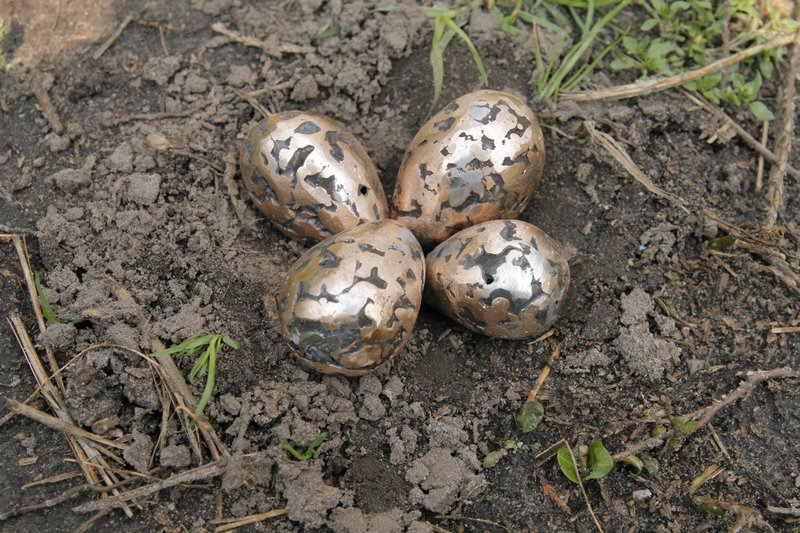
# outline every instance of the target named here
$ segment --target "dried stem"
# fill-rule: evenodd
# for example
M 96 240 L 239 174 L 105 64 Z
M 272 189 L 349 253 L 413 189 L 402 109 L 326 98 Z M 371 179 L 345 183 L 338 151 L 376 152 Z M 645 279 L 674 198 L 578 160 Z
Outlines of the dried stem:
M 722 401 L 713 404 L 683 417 L 692 420 L 697 419 L 698 430 L 710 422 L 713 417 L 723 409 L 743 398 L 758 384 L 771 379 L 781 379 L 798 377 L 798 372 L 789 367 L 783 367 L 767 371 L 755 371 L 747 374 L 747 379 L 741 382 L 739 386 L 725 397 Z M 673 436 L 674 431 L 670 430 L 661 435 L 647 439 L 629 447 L 613 456 L 613 460 L 617 462 L 638 452 L 656 447 Z
M 551 354 L 547 364 L 544 367 L 538 377 L 534 385 L 529 392 L 526 399 L 526 403 L 534 401 L 545 380 L 547 379 L 551 370 L 551 364 L 559 357 L 561 350 L 561 346 L 557 345 Z
M 629 98 L 644 95 L 679 86 L 691 81 L 696 80 L 717 72 L 750 57 L 758 54 L 765 50 L 782 47 L 792 43 L 795 37 L 794 33 L 779 36 L 761 44 L 751 47 L 699 68 L 687 71 L 679 75 L 663 78 L 651 78 L 638 82 L 607 89 L 579 92 L 568 92 L 559 94 L 559 99 L 580 102 Z
M 775 143 L 775 151 L 779 161 L 770 168 L 768 195 L 770 202 L 766 218 L 765 228 L 773 227 L 777 223 L 778 213 L 784 204 L 784 177 L 786 173 L 791 149 L 791 138 L 794 122 L 794 95 L 795 75 L 800 67 L 800 31 L 795 37 L 792 55 L 787 72 L 783 89 L 783 100 L 781 119 Z M 795 5 L 795 16 L 800 15 L 800 6 Z
M 740 138 L 753 149 L 763 156 L 772 163 L 776 164 L 780 161 L 777 155 L 753 137 L 721 109 L 713 104 L 709 102 L 699 95 L 693 94 L 683 89 L 679 89 L 683 94 L 694 103 L 718 118 L 722 119 L 731 126 Z M 786 171 L 794 177 L 800 179 L 800 171 L 792 167 L 787 165 Z
M 651 193 L 675 204 L 686 212 L 689 212 L 685 205 L 685 201 L 677 195 L 667 192 L 655 185 L 649 177 L 635 164 L 630 156 L 625 149 L 613 137 L 606 133 L 595 129 L 593 122 L 586 120 L 582 122 L 581 127 L 591 141 L 600 145 L 633 177 Z

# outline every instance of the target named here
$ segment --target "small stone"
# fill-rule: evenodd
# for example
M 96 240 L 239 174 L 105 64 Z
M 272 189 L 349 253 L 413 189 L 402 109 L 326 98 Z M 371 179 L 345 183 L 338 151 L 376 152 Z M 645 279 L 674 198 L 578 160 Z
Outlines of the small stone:
M 178 445 L 172 444 L 167 446 L 161 451 L 160 458 L 160 463 L 162 467 L 183 468 L 190 465 L 191 461 L 191 456 L 190 449 L 185 445 Z
M 375 421 L 380 419 L 386 414 L 386 410 L 378 396 L 374 394 L 369 394 L 365 396 L 362 408 L 359 411 L 359 417 L 369 421 Z
M 151 57 L 144 66 L 142 75 L 143 79 L 150 81 L 154 81 L 157 85 L 164 86 L 180 67 L 180 60 L 179 56 L 170 56 L 166 57 Z
M 643 489 L 641 490 L 637 490 L 632 493 L 633 498 L 638 501 L 643 501 L 648 499 L 653 495 L 649 489 Z
M 705 368 L 706 364 L 704 360 L 700 359 L 687 359 L 687 365 L 688 371 L 691 376 L 695 374 L 704 368 Z
M 147 435 L 135 429 L 132 434 L 132 442 L 123 451 L 123 457 L 136 471 L 144 473 L 149 470 L 150 460 L 154 447 L 152 439 Z
M 127 199 L 131 202 L 143 205 L 149 205 L 155 202 L 158 196 L 160 188 L 160 183 L 161 179 L 159 175 L 155 174 L 134 173 L 130 177 L 129 184 L 127 190 Z

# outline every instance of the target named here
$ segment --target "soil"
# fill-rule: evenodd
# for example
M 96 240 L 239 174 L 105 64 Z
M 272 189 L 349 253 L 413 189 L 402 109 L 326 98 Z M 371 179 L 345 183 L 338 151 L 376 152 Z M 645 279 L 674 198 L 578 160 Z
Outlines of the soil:
M 713 120 L 677 92 L 585 105 L 532 103 L 547 130 L 546 179 L 521 218 L 540 226 L 567 249 L 573 277 L 556 335 L 536 344 L 487 339 L 423 308 L 410 343 L 393 363 L 362 379 L 319 375 L 301 366 L 278 336 L 273 297 L 283 272 L 304 251 L 266 223 L 247 201 L 239 183 L 230 192 L 220 171 L 259 115 L 236 91 L 261 91 L 256 98 L 269 111 L 300 109 L 324 113 L 348 125 L 366 146 L 390 192 L 403 151 L 426 116 L 433 94 L 428 60 L 431 25 L 412 3 L 364 0 L 112 2 L 113 14 L 97 12 L 90 32 L 78 24 L 94 2 L 66 1 L 48 33 L 34 4 L 0 1 L 9 30 L 1 46 L 11 65 L 0 77 L 0 230 L 24 234 L 48 300 L 63 322 L 36 339 L 53 347 L 61 364 L 96 343 L 117 343 L 146 352 L 207 332 L 223 332 L 242 344 L 238 351 L 223 349 L 207 417 L 230 450 L 261 456 L 244 485 L 231 475 L 161 492 L 135 503 L 132 519 L 114 510 L 92 526 L 97 531 L 212 531 L 220 494 L 224 517 L 243 516 L 285 507 L 286 514 L 249 527 L 255 531 L 591 531 L 594 526 L 579 489 L 539 454 L 563 438 L 575 448 L 600 439 L 613 455 L 650 436 L 654 420 L 701 410 L 735 389 L 747 371 L 800 366 L 800 335 L 772 333 L 770 327 L 798 325 L 798 294 L 775 274 L 767 255 L 740 247 L 711 255 L 709 243 L 728 232 L 706 210 L 738 227 L 755 231 L 767 210 L 766 194 L 753 191 L 758 156 L 738 139 L 723 135 L 709 143 Z M 620 462 L 604 480 L 586 482 L 589 501 L 606 531 L 726 531 L 748 516 L 751 529 L 792 530 L 791 519 L 767 511 L 767 506 L 797 508 L 800 495 L 800 401 L 797 378 L 761 384 L 686 439 L 637 454 L 646 467 L 640 473 Z M 199 465 L 175 419 L 161 440 L 159 392 L 145 363 L 121 350 L 105 349 L 88 353 L 65 372 L 68 407 L 77 424 L 125 443 L 126 468 L 163 477 Z M 52 498 L 84 482 L 62 434 L 18 416 L 0 427 L 0 512 Z M 530 33 L 509 38 L 486 13 L 476 12 L 467 28 L 484 60 L 492 87 L 530 97 L 534 80 Z M 589 119 L 622 141 L 634 160 L 657 185 L 685 200 L 689 212 L 649 194 L 599 147 L 574 136 L 582 119 Z M 84 492 L 62 504 L 0 521 L 2 531 L 72 531 L 90 517 L 71 508 L 96 497 Z M 0 328 L 0 396 L 23 401 L 36 386 L 9 328 Z M 797 273 L 800 220 L 798 181 L 787 177 L 780 235 L 766 243 Z M 37 329 L 13 246 L 3 243 L 1 314 L 20 313 L 33 333 Z M 480 86 L 471 58 L 456 39 L 447 49 L 443 104 Z M 545 419 L 533 433 L 520 433 L 512 420 L 557 343 L 562 351 L 537 397 L 545 407 Z M 697 492 L 734 506 L 723 516 L 700 512 L 689 491 L 692 480 L 716 463 L 725 469 Z M 329 435 L 314 459 L 296 462 L 278 444 L 278 434 L 302 451 L 323 431 Z M 266 42 L 264 49 L 237 44 L 209 28 L 215 23 Z M 583 88 L 631 82 L 601 65 Z M 516 444 L 491 470 L 482 466 L 483 457 L 509 440 Z M 98 48 L 128 14 L 133 20 L 97 60 Z M 24 484 L 67 472 L 75 478 L 22 490 Z M 163 135 L 175 150 L 158 150 L 146 141 L 149 134 Z M 760 129 L 747 115 L 729 110 L 751 133 Z M 766 100 L 777 109 L 777 89 L 766 87 Z M 63 30 L 74 39 L 36 40 Z M 51 110 L 36 96 L 37 85 L 50 96 Z M 320 31 L 339 26 L 340 34 L 320 40 Z M 393 13 L 375 13 L 372 7 L 397 4 Z M 800 168 L 796 135 L 790 164 Z M 192 361 L 177 361 L 186 374 Z

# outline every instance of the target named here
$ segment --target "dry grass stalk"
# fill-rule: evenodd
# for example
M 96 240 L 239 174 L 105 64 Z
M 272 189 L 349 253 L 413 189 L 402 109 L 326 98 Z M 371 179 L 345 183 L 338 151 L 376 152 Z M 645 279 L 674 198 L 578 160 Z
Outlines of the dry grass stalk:
M 213 525 L 218 525 L 215 529 L 215 533 L 220 533 L 233 530 L 244 526 L 257 523 L 272 518 L 286 514 L 286 508 L 282 508 L 262 513 L 250 515 L 244 517 L 224 519 L 218 519 L 210 520 L 209 523 Z
M 676 76 L 650 78 L 642 81 L 611 88 L 591 91 L 559 93 L 559 99 L 581 102 L 630 98 L 649 94 L 682 85 L 686 83 L 720 71 L 745 59 L 756 55 L 765 50 L 783 47 L 792 43 L 796 37 L 794 33 L 779 36 L 761 44 L 748 48 L 702 67 L 690 70 Z
M 40 410 L 12 399 L 8 399 L 7 404 L 8 408 L 16 413 L 31 419 L 51 428 L 71 435 L 78 438 L 83 438 L 91 441 L 97 444 L 102 445 L 97 449 L 119 462 L 123 462 L 120 458 L 103 449 L 102 446 L 118 449 L 124 449 L 127 445 L 115 442 L 85 430 L 73 424 L 68 423 L 58 418 L 43 412 Z
M 689 210 L 685 207 L 685 201 L 681 198 L 658 187 L 652 181 L 634 162 L 623 146 L 610 135 L 604 132 L 596 130 L 592 121 L 583 121 L 581 127 L 591 141 L 601 146 L 633 177 L 651 193 L 673 203 L 689 214 Z
M 224 474 L 226 467 L 226 460 L 209 463 L 199 467 L 181 472 L 160 481 L 148 484 L 102 500 L 96 500 L 81 504 L 72 509 L 76 512 L 92 512 L 126 506 L 129 501 L 149 496 L 161 490 L 201 480 L 209 479 Z
M 80 474 L 73 472 L 64 472 L 64 473 L 52 476 L 31 482 L 25 484 L 20 487 L 22 490 L 26 490 L 32 488 L 43 485 L 59 483 L 79 476 Z
M 759 193 L 763 186 L 763 179 L 765 164 L 765 159 L 764 154 L 760 153 L 757 162 L 757 170 L 754 188 L 755 193 Z M 766 146 L 768 139 L 769 125 L 769 121 L 764 121 L 762 125 L 762 132 L 760 142 L 762 146 Z
M 794 124 L 794 95 L 795 75 L 800 68 L 800 31 L 795 37 L 792 55 L 789 66 L 785 84 L 783 88 L 781 121 L 775 143 L 775 151 L 779 161 L 770 168 L 768 194 L 770 202 L 766 218 L 765 227 L 772 227 L 777 223 L 778 214 L 784 203 L 784 177 L 786 173 L 791 149 L 791 136 Z M 795 5 L 795 16 L 800 15 L 800 6 Z
M 763 143 L 758 141 L 721 109 L 717 106 L 709 102 L 701 96 L 682 89 L 680 89 L 681 93 L 694 103 L 719 119 L 723 120 L 732 127 L 742 140 L 766 159 L 776 165 L 779 161 L 778 156 L 766 147 Z M 800 171 L 792 167 L 787 165 L 786 172 L 796 178 L 800 179 Z
M 8 321 L 36 380 L 42 390 L 42 394 L 51 409 L 59 419 L 66 423 L 74 425 L 74 422 L 68 412 L 63 397 L 58 389 L 54 386 L 41 361 L 21 318 L 14 313 Z M 98 485 L 103 481 L 107 486 L 112 487 L 118 484 L 120 480 L 116 475 L 107 470 L 108 463 L 92 442 L 84 438 L 65 434 L 68 442 L 88 482 L 92 485 Z M 129 518 L 133 516 L 131 509 L 127 505 L 122 508 Z M 94 468 L 89 465 L 93 461 L 105 468 Z M 117 490 L 113 489 L 114 493 L 118 494 Z
M 296 44 L 285 43 L 278 46 L 269 46 L 261 40 L 257 38 L 241 34 L 226 27 L 224 23 L 216 22 L 210 26 L 213 31 L 226 37 L 231 41 L 250 47 L 258 48 L 271 57 L 278 58 L 285 54 L 309 54 L 315 51 L 314 47 L 295 45 Z
M 559 357 L 561 350 L 561 346 L 557 345 L 551 354 L 547 364 L 543 368 L 534 385 L 529 392 L 526 399 L 526 403 L 529 402 L 535 401 L 539 391 L 544 382 L 548 377 L 551 370 L 551 364 Z
M 33 310 L 36 317 L 38 327 L 41 333 L 45 332 L 47 328 L 45 319 L 41 309 L 40 303 L 35 286 L 33 273 L 30 265 L 29 258 L 25 241 L 23 236 L 18 235 L 7 235 L 13 243 L 18 256 Z M 45 352 L 48 363 L 52 372 L 55 372 L 58 366 L 54 353 L 51 347 L 45 345 Z M 65 389 L 60 375 L 56 380 L 59 389 L 63 393 Z
M 739 386 L 724 397 L 724 399 L 683 417 L 687 420 L 697 420 L 697 429 L 705 427 L 718 412 L 743 398 L 757 385 L 767 380 L 774 379 L 796 378 L 800 374 L 792 368 L 782 367 L 766 371 L 755 371 L 746 373 L 747 379 L 741 382 Z M 614 463 L 641 451 L 650 449 L 660 445 L 674 435 L 673 429 L 668 431 L 656 437 L 652 437 L 631 446 L 613 456 Z

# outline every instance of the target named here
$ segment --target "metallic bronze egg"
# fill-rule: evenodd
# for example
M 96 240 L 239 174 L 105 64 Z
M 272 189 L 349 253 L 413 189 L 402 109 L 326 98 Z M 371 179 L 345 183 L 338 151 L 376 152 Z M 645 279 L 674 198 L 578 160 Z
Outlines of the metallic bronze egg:
M 240 152 L 240 165 L 245 186 L 254 204 L 281 231 L 292 239 L 303 242 L 316 242 L 362 223 L 388 218 L 388 204 L 375 167 L 361 143 L 338 123 L 324 116 L 298 111 L 276 113 L 257 124 L 248 134 Z
M 425 124 L 410 143 L 400 168 L 392 201 L 394 217 L 413 231 L 426 250 L 463 228 L 488 220 L 503 218 L 516 218 L 524 209 L 542 177 L 545 157 L 544 139 L 535 114 L 521 99 L 505 92 L 482 90 L 462 96 L 448 105 Z
M 403 347 L 411 335 L 421 305 L 425 271 L 425 263 L 420 245 L 409 230 L 392 219 L 361 225 L 324 240 L 303 254 L 289 270 L 279 291 L 278 304 L 282 335 L 296 355 L 307 365 L 321 372 L 360 375 L 368 373 L 394 357 Z
M 547 330 L 554 322 L 567 290 L 570 278 L 569 267 L 558 246 L 552 239 L 534 225 L 517 220 L 493 220 L 462 230 L 435 248 L 427 257 L 427 274 L 424 301 L 439 309 L 446 315 L 465 327 L 488 336 L 506 339 L 522 339 L 535 336 Z

